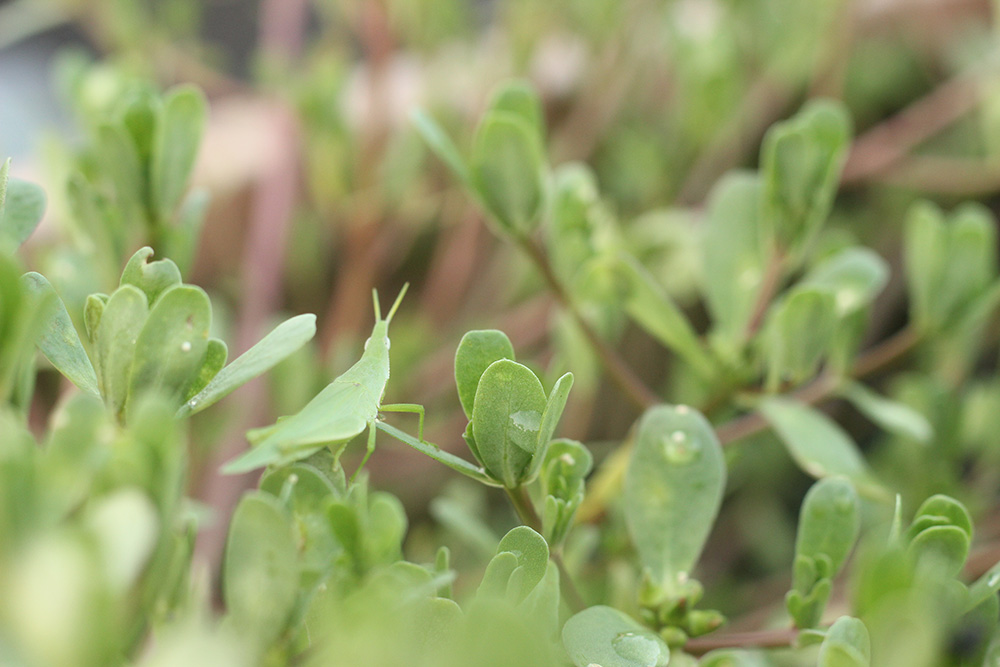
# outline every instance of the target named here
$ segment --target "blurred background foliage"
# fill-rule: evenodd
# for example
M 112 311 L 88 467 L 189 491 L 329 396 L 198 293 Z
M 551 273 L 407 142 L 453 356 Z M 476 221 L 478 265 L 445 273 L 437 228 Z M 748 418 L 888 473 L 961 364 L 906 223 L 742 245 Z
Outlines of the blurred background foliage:
M 317 312 L 318 336 L 269 375 L 190 423 L 190 455 L 169 464 L 187 466 L 198 511 L 216 516 L 196 541 L 209 590 L 222 557 L 228 515 L 255 477 L 218 477 L 217 466 L 245 447 L 244 431 L 296 411 L 358 356 L 371 323 L 370 290 L 394 295 L 407 280 L 412 286 L 392 327 L 392 376 L 385 399 L 426 405 L 428 440 L 462 453 L 465 420 L 451 381 L 454 350 L 467 329 L 502 328 L 548 386 L 567 369 L 577 380 L 559 433 L 588 443 L 596 468 L 582 520 L 565 549 L 572 570 L 605 573 L 592 581 L 601 598 L 629 610 L 636 583 L 625 527 L 601 473 L 643 408 L 607 379 L 599 359 L 529 260 L 492 233 L 480 210 L 421 139 L 409 117 L 418 106 L 434 117 L 467 156 L 492 89 L 512 76 L 528 80 L 541 97 L 547 158 L 558 170 L 551 196 L 572 199 L 582 210 L 549 250 L 554 271 L 572 290 L 608 294 L 581 304 L 585 316 L 647 387 L 666 402 L 694 404 L 719 423 L 739 414 L 760 390 L 759 358 L 715 343 L 720 357 L 751 363 L 713 396 L 691 366 L 626 317 L 611 286 L 575 273 L 583 258 L 610 247 L 628 252 L 680 307 L 703 342 L 714 321 L 705 257 L 711 252 L 709 193 L 726 171 L 765 164 L 764 132 L 819 97 L 839 100 L 849 112 L 852 137 L 829 216 L 803 263 L 787 266 L 783 280 L 798 279 L 842 249 L 863 244 L 887 261 L 886 285 L 872 301 L 855 346 L 870 349 L 902 330 L 914 308 L 933 334 L 865 374 L 870 386 L 925 415 L 934 438 L 923 446 L 905 429 L 878 428 L 855 406 L 866 401 L 827 400 L 822 406 L 858 443 L 881 482 L 901 495 L 909 513 L 934 492 L 950 494 L 967 504 L 978 526 L 969 571 L 979 574 L 999 559 L 1000 383 L 996 378 L 997 321 L 989 316 L 970 329 L 936 336 L 957 314 L 921 315 L 902 260 L 906 220 L 916 199 L 930 200 L 949 211 L 961 201 L 977 200 L 993 230 L 1000 188 L 1000 4 L 986 0 L 259 0 L 8 0 L 0 3 L 0 156 L 13 155 L 12 173 L 42 185 L 50 198 L 46 218 L 20 252 L 23 264 L 49 277 L 81 331 L 87 294 L 114 292 L 122 266 L 139 246 L 150 244 L 213 297 L 212 335 L 229 341 L 233 358 L 291 313 Z M 787 588 L 799 504 L 810 483 L 767 430 L 758 429 L 726 450 L 730 477 L 723 508 L 698 570 L 710 604 L 738 620 L 734 628 L 757 626 Z M 386 442 L 369 463 L 372 484 L 401 498 L 410 525 L 403 551 L 413 562 L 433 561 L 437 544 L 448 544 L 458 571 L 480 569 L 514 518 L 499 500 L 409 448 Z M 189 191 L 154 206 L 130 199 L 123 158 L 109 151 L 109 118 L 145 117 L 188 82 L 205 91 L 208 113 Z M 30 411 L 30 428 L 39 438 L 70 386 L 43 365 Z M 92 510 L 157 515 L 147 500 L 121 495 Z M 113 237 L 99 241 L 90 222 L 117 215 Z M 162 438 L 163 407 L 151 403 L 141 415 Z M 80 569 L 94 553 L 51 549 Z M 187 223 L 200 240 L 189 247 L 170 230 Z M 784 390 L 813 375 L 770 378 Z M 586 227 L 573 247 L 572 224 Z M 152 497 L 182 502 L 162 489 Z M 126 650 L 94 643 L 94 652 Z M 590 526 L 609 511 L 601 532 Z

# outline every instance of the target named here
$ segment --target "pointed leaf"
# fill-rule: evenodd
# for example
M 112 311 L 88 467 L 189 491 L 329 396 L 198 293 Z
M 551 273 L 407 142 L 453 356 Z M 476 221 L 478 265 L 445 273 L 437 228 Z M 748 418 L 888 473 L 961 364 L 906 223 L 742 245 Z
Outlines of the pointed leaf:
M 153 147 L 150 178 L 153 208 L 160 220 L 169 220 L 188 185 L 188 181 L 196 159 L 207 114 L 207 105 L 204 95 L 196 88 L 189 86 L 175 88 L 166 98 L 156 128 Z
M 180 418 L 200 411 L 222 399 L 237 388 L 257 376 L 265 372 L 300 348 L 314 336 L 316 330 L 315 315 L 304 314 L 289 319 L 279 325 L 260 341 L 226 367 L 222 368 L 201 391 L 182 405 L 178 412 Z
M 874 477 L 853 441 L 837 424 L 824 415 L 805 405 L 779 397 L 771 397 L 761 402 L 759 409 L 772 425 L 794 460 L 807 473 L 817 478 L 842 475 L 853 481 L 859 491 L 883 500 L 887 494 Z
M 932 426 L 926 417 L 906 404 L 889 399 L 876 393 L 858 382 L 847 382 L 841 393 L 847 399 L 862 413 L 883 429 L 896 435 L 922 443 L 927 445 L 933 435 Z
M 411 121 L 419 133 L 433 151 L 450 169 L 463 185 L 470 186 L 471 178 L 468 167 L 454 143 L 436 122 L 425 112 L 421 109 L 416 109 L 410 115 Z
M 38 347 L 54 366 L 59 371 L 79 388 L 95 396 L 100 396 L 96 373 L 62 300 L 45 277 L 35 272 L 31 272 L 24 275 L 21 280 L 23 286 L 29 292 L 46 299 L 46 312 L 44 327 L 37 341 Z

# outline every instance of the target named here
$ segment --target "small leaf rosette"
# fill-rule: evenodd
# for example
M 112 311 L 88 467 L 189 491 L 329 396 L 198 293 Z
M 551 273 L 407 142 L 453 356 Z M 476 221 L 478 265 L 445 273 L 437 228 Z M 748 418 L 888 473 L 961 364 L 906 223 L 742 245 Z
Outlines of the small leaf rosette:
M 573 379 L 572 374 L 568 373 L 559 378 L 547 397 L 535 372 L 514 360 L 513 347 L 504 333 L 495 330 L 469 331 L 463 338 L 456 353 L 455 370 L 457 388 L 463 408 L 470 421 L 464 436 L 472 452 L 488 474 L 508 488 L 517 488 L 537 476 L 556 426 L 565 406 Z

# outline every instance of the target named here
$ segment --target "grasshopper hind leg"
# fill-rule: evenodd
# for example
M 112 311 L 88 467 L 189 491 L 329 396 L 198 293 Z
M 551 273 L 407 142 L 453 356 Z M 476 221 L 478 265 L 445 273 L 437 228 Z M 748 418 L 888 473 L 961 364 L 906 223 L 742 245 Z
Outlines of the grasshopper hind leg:
M 365 455 L 358 467 L 351 476 L 349 481 L 353 483 L 358 474 L 363 468 L 374 451 L 376 442 L 376 430 L 373 423 L 368 423 L 368 435 Z

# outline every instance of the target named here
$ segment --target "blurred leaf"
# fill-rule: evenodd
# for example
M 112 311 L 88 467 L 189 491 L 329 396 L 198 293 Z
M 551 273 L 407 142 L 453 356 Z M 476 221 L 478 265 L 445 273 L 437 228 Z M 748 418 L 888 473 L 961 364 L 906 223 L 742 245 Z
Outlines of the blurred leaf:
M 521 117 L 505 111 L 494 111 L 485 116 L 477 129 L 470 162 L 471 182 L 485 207 L 503 231 L 517 238 L 524 237 L 534 231 L 539 222 L 545 198 L 546 182 L 546 168 L 545 159 L 537 136 Z
M 886 398 L 874 392 L 859 382 L 847 382 L 840 393 L 860 411 L 880 427 L 889 432 L 924 444 L 928 444 L 933 434 L 932 426 L 924 415 L 903 403 Z
M 867 629 L 863 622 L 858 619 L 842 615 L 830 628 L 820 648 L 817 667 L 868 667 L 871 663 L 871 648 L 869 634 Z
M 544 132 L 544 120 L 541 101 L 533 86 L 529 82 L 522 80 L 512 80 L 501 83 L 493 93 L 489 105 L 489 112 L 500 112 L 509 113 L 518 117 L 541 138 Z
M 606 606 L 594 606 L 579 612 L 568 620 L 562 629 L 562 640 L 570 659 L 576 667 L 590 667 L 595 664 L 604 667 L 665 667 L 670 659 L 670 651 L 666 643 L 658 636 L 619 610 Z
M 252 347 L 218 372 L 207 385 L 180 407 L 178 416 L 183 417 L 200 411 L 214 404 L 245 383 L 268 370 L 299 349 L 314 336 L 316 328 L 314 314 L 304 314 L 289 319 L 282 323 Z
M 704 377 L 710 377 L 714 372 L 714 364 L 704 349 L 689 321 L 673 301 L 634 258 L 624 253 L 620 256 L 620 266 L 629 287 L 624 306 L 630 317 L 646 331 L 664 345 L 674 351 Z
M 527 526 L 518 526 L 507 533 L 500 541 L 494 557 L 488 566 L 477 594 L 479 596 L 503 597 L 516 604 L 522 602 L 542 580 L 546 573 L 549 555 L 548 546 L 543 537 Z
M 251 492 L 243 496 L 232 518 L 226 548 L 223 583 L 223 595 L 229 617 L 238 634 L 262 651 L 282 634 L 298 595 L 299 577 L 295 539 L 288 517 L 273 496 L 259 492 Z
M 632 457 L 626 474 L 623 500 L 627 527 L 643 566 L 649 570 L 656 585 L 670 589 L 677 579 L 689 574 L 697 561 L 720 507 L 726 479 L 726 468 L 720 445 L 711 426 L 701 414 L 686 406 L 659 405 L 647 410 L 636 426 Z
M 6 194 L 0 212 L 0 249 L 5 248 L 11 250 L 18 248 L 31 234 L 41 221 L 45 211 L 46 199 L 44 190 L 35 184 L 17 179 L 7 180 Z
M 793 118 L 776 124 L 769 129 L 763 140 L 760 169 L 762 176 L 761 220 L 769 229 L 762 240 L 770 242 L 783 252 L 797 252 L 811 239 L 829 214 L 850 140 L 850 117 L 840 104 L 826 100 L 814 100 L 809 103 Z
M 494 330 L 468 331 L 462 338 L 456 351 L 455 364 L 455 375 L 460 401 L 467 418 L 471 419 L 477 389 L 483 373 L 492 363 L 500 359 L 515 360 L 513 347 L 508 338 L 502 331 Z
M 97 329 L 94 347 L 101 392 L 107 406 L 116 416 L 120 416 L 128 396 L 137 339 L 146 321 L 149 312 L 145 294 L 135 286 L 125 285 L 115 291 L 106 304 Z
M 526 367 L 508 359 L 501 359 L 492 363 L 483 373 L 477 388 L 472 418 L 472 429 L 482 462 L 487 471 L 509 488 L 516 488 L 525 479 L 537 449 L 542 416 L 546 408 L 547 400 L 540 382 L 533 372 Z
M 863 307 L 869 305 L 885 286 L 889 277 L 889 267 L 885 260 L 872 250 L 859 247 L 849 247 L 815 266 L 803 279 L 800 284 L 825 288 L 832 291 L 838 316 L 842 317 Z
M 141 491 L 125 488 L 103 497 L 88 509 L 85 521 L 87 527 L 96 540 L 106 579 L 116 592 L 123 593 L 136 581 L 142 572 L 156 545 L 160 530 L 156 507 Z
M 471 177 L 469 169 L 456 146 L 436 122 L 425 112 L 421 109 L 414 109 L 411 113 L 410 118 L 417 130 L 430 147 L 434 154 L 446 164 L 458 180 L 464 185 L 471 188 Z
M 767 323 L 769 373 L 768 380 L 771 387 L 777 387 L 781 380 L 788 379 L 794 382 L 801 382 L 812 376 L 829 348 L 836 322 L 835 300 L 833 295 L 828 289 L 802 286 L 798 286 L 773 307 Z
M 842 475 L 851 480 L 862 493 L 867 493 L 878 499 L 886 498 L 885 489 L 877 482 L 853 441 L 836 423 L 814 409 L 802 404 L 779 397 L 769 397 L 760 402 L 759 409 L 772 425 L 795 461 L 805 472 L 817 478 Z
M 804 498 L 800 515 L 796 543 L 796 554 L 805 555 L 815 560 L 821 555 L 827 558 L 832 570 L 820 574 L 830 578 L 839 571 L 854 545 L 860 531 L 860 503 L 853 485 L 846 478 L 828 477 L 815 483 Z
M 702 247 L 703 278 L 706 304 L 711 314 L 714 329 L 729 340 L 738 342 L 749 323 L 765 272 L 765 261 L 761 251 L 760 210 L 761 186 L 760 179 L 755 173 L 735 172 L 722 177 L 710 194 Z
M 156 128 L 151 159 L 151 188 L 152 208 L 159 219 L 165 221 L 170 219 L 186 188 L 198 151 L 207 114 L 207 104 L 204 96 L 197 88 L 190 86 L 181 86 L 170 92 L 165 98 Z
M 97 375 L 66 309 L 65 305 L 45 277 L 35 272 L 29 272 L 22 277 L 21 283 L 28 292 L 45 298 L 45 310 L 46 314 L 44 327 L 37 341 L 38 347 L 54 367 L 81 389 L 95 396 L 100 396 Z
M 205 354 L 197 376 L 187 389 L 183 398 L 187 401 L 204 389 L 207 384 L 219 373 L 224 366 L 228 356 L 228 348 L 222 340 L 215 338 L 208 338 Z

